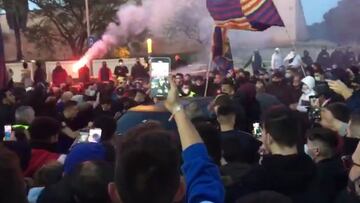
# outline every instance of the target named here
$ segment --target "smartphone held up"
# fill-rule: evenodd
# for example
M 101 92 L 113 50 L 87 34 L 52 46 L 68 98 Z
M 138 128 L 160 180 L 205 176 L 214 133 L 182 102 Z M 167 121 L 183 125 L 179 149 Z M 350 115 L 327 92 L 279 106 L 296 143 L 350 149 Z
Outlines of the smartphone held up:
M 152 98 L 166 98 L 168 94 L 170 85 L 168 80 L 169 74 L 170 76 L 171 59 L 166 57 L 154 57 L 150 59 L 150 77 L 151 89 L 150 94 Z

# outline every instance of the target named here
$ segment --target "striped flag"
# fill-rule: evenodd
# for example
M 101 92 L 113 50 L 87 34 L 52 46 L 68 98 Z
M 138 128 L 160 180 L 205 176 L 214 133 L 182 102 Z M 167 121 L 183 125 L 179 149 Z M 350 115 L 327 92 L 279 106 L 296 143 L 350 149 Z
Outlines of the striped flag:
M 263 31 L 273 26 L 279 26 L 284 27 L 284 24 L 272 0 L 207 0 L 207 7 L 211 15 L 215 21 L 216 26 L 229 29 L 235 29 L 255 31 Z
M 214 34 L 213 33 L 212 61 L 213 61 L 212 68 L 216 70 L 222 74 L 224 76 L 228 74 L 230 70 L 232 70 L 234 65 L 233 63 L 233 59 L 229 39 L 227 35 L 227 29 L 225 28 L 215 27 Z

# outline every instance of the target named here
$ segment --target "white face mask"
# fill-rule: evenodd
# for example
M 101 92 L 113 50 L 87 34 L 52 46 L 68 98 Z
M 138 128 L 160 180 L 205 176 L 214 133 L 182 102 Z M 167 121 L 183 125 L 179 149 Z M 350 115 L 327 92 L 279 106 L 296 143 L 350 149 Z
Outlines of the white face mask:
M 316 81 L 321 81 L 321 76 L 316 76 L 314 77 Z
M 308 155 L 309 156 L 310 156 L 309 149 L 307 144 L 304 144 L 304 153 Z
M 286 73 L 285 76 L 287 79 L 291 78 L 292 74 L 291 76 L 291 73 Z
M 303 84 L 302 88 L 302 92 L 306 95 L 310 93 L 311 93 L 311 91 L 309 87 L 305 84 Z

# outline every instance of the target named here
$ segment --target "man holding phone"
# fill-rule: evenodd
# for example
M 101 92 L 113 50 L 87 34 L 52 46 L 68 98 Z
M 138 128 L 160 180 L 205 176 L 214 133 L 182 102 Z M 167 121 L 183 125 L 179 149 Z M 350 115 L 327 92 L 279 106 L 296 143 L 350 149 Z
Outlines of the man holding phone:
M 1 127 L 0 134 L 0 138 L 3 138 L 5 133 L 4 130 L 4 126 L 7 125 L 11 125 L 15 120 L 15 104 L 16 102 L 15 97 L 12 92 L 8 89 L 2 89 L 4 90 L 0 90 L 0 129 Z

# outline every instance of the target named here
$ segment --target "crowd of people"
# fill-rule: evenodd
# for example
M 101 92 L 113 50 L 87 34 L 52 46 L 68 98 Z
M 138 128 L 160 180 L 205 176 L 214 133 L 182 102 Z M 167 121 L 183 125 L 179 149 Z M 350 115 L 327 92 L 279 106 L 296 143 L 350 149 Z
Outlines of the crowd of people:
M 261 62 L 252 63 L 254 72 L 236 68 L 224 75 L 216 71 L 210 72 L 207 86 L 205 77 L 178 73 L 170 79 L 171 86 L 167 97 L 163 100 L 149 97 L 149 75 L 146 67 L 138 60 L 130 72 L 121 59 L 113 73 L 104 61 L 97 81 L 91 80 L 88 67 L 79 68 L 79 82 L 73 82 L 59 62 L 53 72 L 52 83 L 47 83 L 43 68 L 39 62 L 32 79 L 25 63 L 21 87 L 9 81 L 9 87 L 0 91 L 0 129 L 0 169 L 0 202 L 15 203 L 120 203 L 148 202 L 167 203 L 175 202 L 250 203 L 265 202 L 300 203 L 360 202 L 360 107 L 360 71 L 356 58 L 348 62 L 340 50 L 336 50 L 330 56 L 324 48 L 314 64 L 307 51 L 302 58 L 294 51 L 283 60 L 273 60 L 271 69 L 265 69 Z M 169 122 L 176 122 L 177 132 L 166 130 L 158 120 L 146 120 L 123 133 L 116 132 L 117 126 L 128 110 L 139 105 L 163 105 L 169 113 Z M 181 100 L 199 97 L 209 96 L 211 101 L 206 108 L 208 112 L 207 116 L 198 114 L 182 104 Z M 89 131 L 100 128 L 101 138 L 92 140 Z M 182 66 L 187 63 L 177 58 L 175 66 Z M 262 59 L 258 50 L 252 60 Z M 274 56 L 280 54 L 280 49 L 276 49 Z

